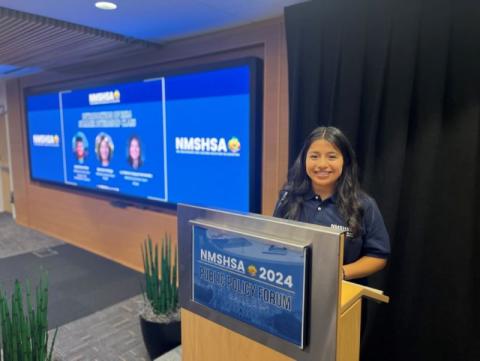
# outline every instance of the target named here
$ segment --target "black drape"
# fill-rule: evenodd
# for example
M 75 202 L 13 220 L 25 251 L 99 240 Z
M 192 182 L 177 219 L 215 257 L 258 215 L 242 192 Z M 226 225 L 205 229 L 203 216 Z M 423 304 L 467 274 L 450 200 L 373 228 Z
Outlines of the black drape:
M 480 1 L 464 1 L 324 0 L 296 5 L 285 9 L 288 51 L 290 92 L 290 160 L 296 156 L 306 135 L 317 125 L 335 125 L 345 132 L 355 147 L 360 164 L 362 185 L 379 203 L 392 239 L 392 255 L 387 269 L 373 279 L 373 286 L 382 287 L 391 298 L 391 304 L 371 307 L 363 351 L 364 360 L 461 360 L 480 360 L 480 244 L 480 218 L 479 214 L 480 184 Z

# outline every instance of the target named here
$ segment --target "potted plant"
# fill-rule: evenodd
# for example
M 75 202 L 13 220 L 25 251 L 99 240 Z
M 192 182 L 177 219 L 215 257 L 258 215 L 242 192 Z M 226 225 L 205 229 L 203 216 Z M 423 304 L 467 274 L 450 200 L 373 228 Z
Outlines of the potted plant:
M 47 320 L 48 292 L 47 274 L 43 274 L 36 289 L 36 302 L 34 308 L 32 304 L 29 284 L 27 280 L 25 290 L 26 296 L 24 296 L 20 282 L 16 279 L 11 300 L 11 307 L 9 307 L 7 296 L 5 292 L 0 292 L 0 329 L 2 341 L 2 355 L 1 359 L 5 361 L 15 360 L 36 361 L 52 361 L 53 349 L 58 329 L 55 332 L 49 349 L 48 325 Z M 26 301 L 26 310 L 24 307 Z
M 142 254 L 145 276 L 145 289 L 144 291 L 145 307 L 140 316 L 141 329 L 145 345 L 152 360 L 179 345 L 181 341 L 180 312 L 178 298 L 177 271 L 177 249 L 172 250 L 172 239 L 166 234 L 161 243 L 161 254 L 159 259 L 158 243 L 154 245 L 149 235 L 142 245 Z

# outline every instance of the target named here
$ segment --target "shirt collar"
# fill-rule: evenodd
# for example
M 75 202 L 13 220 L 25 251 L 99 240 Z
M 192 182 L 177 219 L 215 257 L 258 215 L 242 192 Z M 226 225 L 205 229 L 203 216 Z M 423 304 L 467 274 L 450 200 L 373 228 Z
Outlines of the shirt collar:
M 316 199 L 317 195 L 317 194 L 314 193 L 312 189 L 310 189 L 304 196 L 304 200 L 311 200 Z M 335 192 L 332 196 L 324 200 L 321 200 L 320 196 L 318 196 L 318 200 L 323 202 L 327 202 L 336 203 L 337 199 L 337 193 Z

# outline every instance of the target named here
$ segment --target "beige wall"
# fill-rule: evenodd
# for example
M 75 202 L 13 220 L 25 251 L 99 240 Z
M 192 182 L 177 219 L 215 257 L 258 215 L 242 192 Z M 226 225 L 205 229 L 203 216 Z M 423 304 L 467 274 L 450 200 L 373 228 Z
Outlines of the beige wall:
M 9 164 L 8 141 L 8 131 L 6 109 L 6 88 L 4 80 L 0 80 L 0 212 L 6 211 L 11 213 L 12 209 L 10 203 L 10 179 Z
M 0 213 L 7 209 L 5 207 L 5 202 L 8 198 L 9 189 L 8 188 L 8 182 L 5 181 L 8 176 L 8 158 L 6 136 L 6 122 L 4 114 L 1 113 L 2 109 L 0 107 Z M 0 98 L 0 105 L 2 104 Z
M 283 182 L 287 170 L 288 132 L 288 101 L 286 49 L 283 18 L 272 20 L 167 44 L 157 57 L 146 59 L 115 59 L 104 69 L 80 68 L 70 74 L 42 74 L 8 82 L 7 87 L 11 140 L 13 174 L 16 204 L 17 222 L 60 238 L 66 241 L 136 269 L 141 269 L 140 243 L 148 233 L 157 240 L 166 232 L 172 234 L 176 240 L 176 216 L 174 212 L 160 209 L 155 211 L 136 208 L 119 209 L 112 206 L 108 199 L 37 183 L 30 181 L 26 143 L 23 96 L 23 89 L 33 87 L 39 88 L 52 84 L 79 85 L 93 79 L 97 82 L 136 74 L 150 74 L 178 67 L 249 56 L 258 56 L 264 59 L 263 149 L 262 166 L 262 213 L 271 215 L 279 187 Z
M 10 178 L 8 158 L 7 131 L 6 121 L 6 117 L 4 114 L 0 114 L 0 212 L 4 212 L 3 211 L 11 213 L 12 209 L 10 203 Z

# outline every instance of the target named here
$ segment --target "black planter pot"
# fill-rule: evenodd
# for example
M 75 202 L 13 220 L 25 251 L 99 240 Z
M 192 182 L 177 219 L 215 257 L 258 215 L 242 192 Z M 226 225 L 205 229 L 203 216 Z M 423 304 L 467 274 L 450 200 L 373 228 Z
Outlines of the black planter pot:
M 145 346 L 150 357 L 153 360 L 158 357 L 181 344 L 181 325 L 180 321 L 175 321 L 168 323 L 161 323 L 149 321 L 140 316 L 140 324 Z

